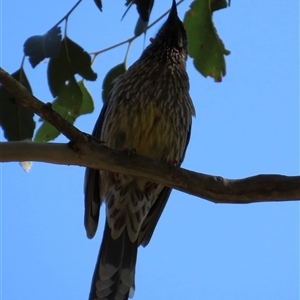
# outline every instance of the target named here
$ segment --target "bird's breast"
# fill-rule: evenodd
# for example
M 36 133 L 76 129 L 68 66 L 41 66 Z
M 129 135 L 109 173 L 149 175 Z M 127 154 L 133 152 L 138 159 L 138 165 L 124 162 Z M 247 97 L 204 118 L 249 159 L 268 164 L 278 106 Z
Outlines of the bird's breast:
M 108 147 L 121 150 L 126 148 L 130 149 L 134 148 L 138 154 L 150 157 L 157 160 L 161 160 L 169 162 L 179 160 L 184 150 L 188 128 L 187 127 L 187 120 L 183 120 L 182 115 L 171 108 L 158 105 L 155 101 L 145 103 L 136 103 L 133 105 L 130 103 L 125 103 L 120 107 L 111 108 L 108 113 L 111 114 L 104 124 L 103 139 Z

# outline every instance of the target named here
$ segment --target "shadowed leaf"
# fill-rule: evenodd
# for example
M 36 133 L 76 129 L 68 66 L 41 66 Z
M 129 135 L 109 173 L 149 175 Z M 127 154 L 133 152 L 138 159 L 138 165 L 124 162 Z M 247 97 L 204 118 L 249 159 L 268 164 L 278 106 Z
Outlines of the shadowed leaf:
M 144 33 L 145 32 L 146 32 L 148 25 L 148 21 L 144 21 L 139 17 L 136 24 L 134 31 L 134 35 L 137 36 L 138 36 Z
M 87 80 L 96 80 L 97 74 L 92 70 L 91 65 L 91 58 L 89 54 L 80 46 L 67 37 L 62 41 L 59 56 L 55 58 L 51 58 L 48 65 L 48 82 L 50 90 L 53 96 L 54 97 L 58 96 L 63 89 L 71 82 L 75 82 L 74 75 L 78 74 Z
M 154 4 L 154 0 L 127 0 L 125 5 L 128 6 L 128 7 L 122 17 L 122 20 L 130 8 L 133 4 L 136 4 L 138 13 L 139 13 L 139 17 L 136 24 L 134 31 L 134 36 L 138 36 L 145 32 L 147 28 L 149 21 L 150 15 Z
M 32 138 L 35 127 L 34 117 L 34 113 L 29 109 L 17 104 L 13 95 L 9 92 L 2 86 L 0 88 L 0 97 L 1 95 L 0 104 L 0 124 L 3 129 L 5 138 L 9 141 L 18 141 Z M 17 80 L 32 93 L 31 88 L 23 68 L 10 75 Z
M 54 27 L 45 34 L 40 36 L 33 36 L 27 39 L 24 44 L 24 54 L 29 57 L 29 61 L 33 69 L 37 65 L 43 60 L 47 57 L 54 57 L 58 56 L 60 48 L 61 40 L 61 27 Z
M 99 10 L 102 11 L 102 1 L 100 0 L 94 0 L 95 3 Z
M 137 10 L 141 19 L 145 22 L 148 22 L 154 4 L 154 0 L 126 0 L 126 1 L 125 5 L 128 6 L 128 7 L 124 14 L 122 18 L 126 15 L 127 12 L 133 4 L 136 4 L 137 8 Z

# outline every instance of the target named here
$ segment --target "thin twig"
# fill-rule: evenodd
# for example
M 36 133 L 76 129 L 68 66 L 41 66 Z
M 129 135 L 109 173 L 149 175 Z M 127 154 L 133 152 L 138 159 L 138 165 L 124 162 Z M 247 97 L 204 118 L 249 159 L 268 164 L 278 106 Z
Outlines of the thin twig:
M 94 55 L 96 56 L 102 53 L 118 47 L 127 43 L 132 43 L 135 39 L 139 37 L 141 35 L 134 35 L 134 36 L 116 44 L 100 50 L 99 51 L 91 52 L 90 51 L 90 55 Z M 169 9 L 153 22 L 149 25 L 148 26 L 145 32 L 153 26 L 167 15 L 170 11 L 170 9 Z M 181 4 L 184 0 L 180 0 L 177 4 L 177 6 Z
M 55 24 L 52 28 L 55 28 L 56 27 L 66 19 L 69 17 L 69 16 L 75 9 L 80 3 L 81 2 L 83 1 L 81 0 L 79 0 L 70 10 L 64 17 Z

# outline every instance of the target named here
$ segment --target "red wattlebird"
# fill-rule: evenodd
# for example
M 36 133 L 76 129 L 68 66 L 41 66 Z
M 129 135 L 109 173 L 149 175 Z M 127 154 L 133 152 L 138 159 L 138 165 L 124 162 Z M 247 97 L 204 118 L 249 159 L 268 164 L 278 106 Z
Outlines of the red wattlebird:
M 108 147 L 119 150 L 132 151 L 142 155 L 174 165 L 180 165 L 183 160 L 190 136 L 192 117 L 195 113 L 194 107 L 189 94 L 189 79 L 186 71 L 187 49 L 187 37 L 183 24 L 177 15 L 176 4 L 174 0 L 172 8 L 166 21 L 150 44 L 143 52 L 140 58 L 123 74 L 117 78 L 107 100 L 104 105 L 94 128 L 93 135 L 104 142 Z M 117 173 L 87 168 L 85 178 L 85 226 L 89 239 L 95 235 L 98 223 L 100 206 L 103 200 L 106 204 L 106 220 L 103 238 L 91 285 L 89 300 L 99 299 L 120 300 L 127 299 L 133 295 L 135 284 L 134 280 L 138 246 L 148 244 L 162 212 L 171 193 L 171 189 L 138 177 Z

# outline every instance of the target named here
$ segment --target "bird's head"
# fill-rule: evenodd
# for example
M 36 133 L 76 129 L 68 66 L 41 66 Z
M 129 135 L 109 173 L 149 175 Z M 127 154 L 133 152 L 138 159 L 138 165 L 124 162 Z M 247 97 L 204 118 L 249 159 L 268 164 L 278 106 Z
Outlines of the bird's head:
M 185 63 L 187 56 L 187 36 L 182 22 L 179 18 L 177 12 L 177 8 L 175 0 L 174 0 L 168 17 L 166 21 L 162 26 L 155 37 L 150 39 L 151 43 L 144 51 L 141 58 L 154 57 L 158 56 L 162 61 L 181 62 Z

